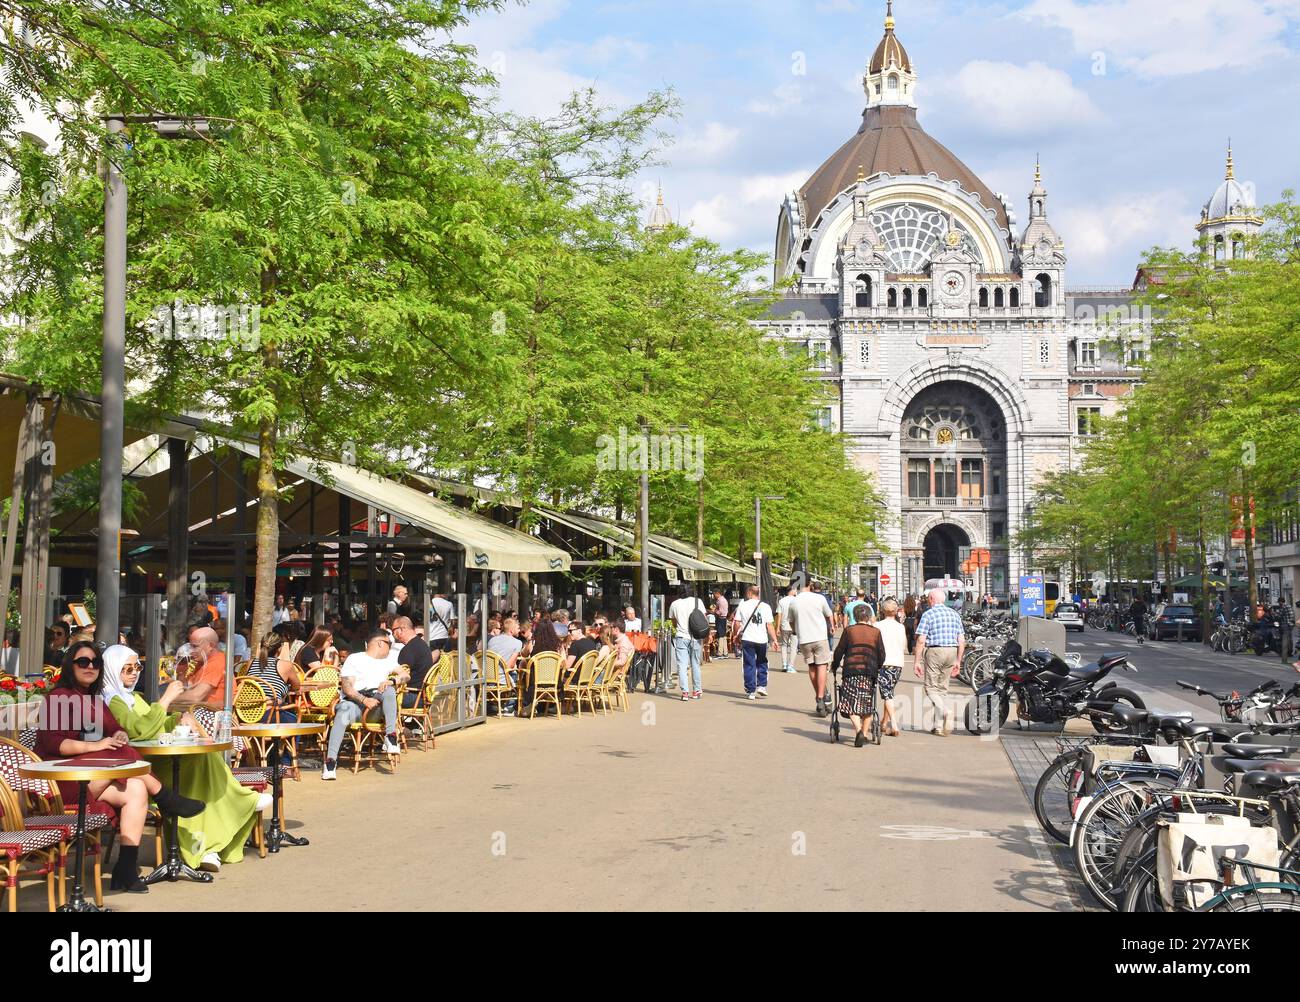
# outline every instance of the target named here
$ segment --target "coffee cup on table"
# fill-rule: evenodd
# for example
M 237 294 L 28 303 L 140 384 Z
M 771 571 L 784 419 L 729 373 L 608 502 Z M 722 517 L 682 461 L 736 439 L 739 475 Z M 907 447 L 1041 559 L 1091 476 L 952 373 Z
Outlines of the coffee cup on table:
M 190 740 L 193 736 L 193 729 L 188 725 L 177 725 L 173 732 L 174 736 L 181 740 Z

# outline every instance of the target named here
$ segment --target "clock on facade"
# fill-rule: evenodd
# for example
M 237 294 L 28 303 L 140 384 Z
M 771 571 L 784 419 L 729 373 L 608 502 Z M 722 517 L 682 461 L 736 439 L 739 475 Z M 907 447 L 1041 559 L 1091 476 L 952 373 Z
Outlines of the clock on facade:
M 950 296 L 954 296 L 958 295 L 963 291 L 965 283 L 965 279 L 963 275 L 957 272 L 948 272 L 943 279 L 943 288 L 945 293 Z

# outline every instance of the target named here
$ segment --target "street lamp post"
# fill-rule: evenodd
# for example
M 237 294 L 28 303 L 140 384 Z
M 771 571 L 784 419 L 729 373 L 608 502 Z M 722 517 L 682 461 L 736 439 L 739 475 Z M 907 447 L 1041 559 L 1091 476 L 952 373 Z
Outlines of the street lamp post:
M 785 496 L 768 495 L 770 496 L 755 496 L 755 552 L 762 552 L 761 533 L 761 504 L 763 500 L 784 500 Z
M 119 635 L 120 557 L 124 431 L 125 331 L 127 239 L 127 190 L 119 159 L 123 145 L 118 142 L 130 121 L 148 122 L 163 139 L 207 137 L 210 123 L 205 119 L 183 119 L 175 117 L 114 115 L 105 117 L 109 139 L 105 156 L 105 210 L 101 406 L 101 472 L 97 551 L 96 640 L 107 645 L 116 644 Z

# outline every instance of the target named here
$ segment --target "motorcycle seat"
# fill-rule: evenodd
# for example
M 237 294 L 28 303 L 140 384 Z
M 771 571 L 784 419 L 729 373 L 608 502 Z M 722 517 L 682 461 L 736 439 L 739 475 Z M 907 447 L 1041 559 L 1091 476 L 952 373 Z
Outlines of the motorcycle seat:
M 1300 772 L 1283 772 L 1258 770 L 1247 772 L 1243 777 L 1243 783 L 1265 790 L 1279 790 L 1300 783 Z
M 1102 655 L 1098 660 L 1097 664 L 1099 670 L 1111 669 L 1121 662 L 1127 661 L 1127 655 L 1122 653 L 1111 653 Z
M 1082 682 L 1088 682 L 1093 680 L 1102 674 L 1102 669 L 1094 665 L 1090 665 L 1069 671 L 1069 679 Z
M 1279 746 L 1230 743 L 1223 746 L 1223 751 L 1227 756 L 1238 759 L 1270 759 L 1283 758 L 1297 750 Z

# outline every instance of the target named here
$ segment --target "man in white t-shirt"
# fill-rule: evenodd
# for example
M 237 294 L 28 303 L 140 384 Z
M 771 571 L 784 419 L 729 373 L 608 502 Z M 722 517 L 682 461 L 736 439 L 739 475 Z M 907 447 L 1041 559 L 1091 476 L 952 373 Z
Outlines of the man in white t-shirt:
M 739 626 L 745 691 L 750 700 L 767 696 L 768 666 L 768 645 L 777 646 L 773 612 L 769 604 L 760 599 L 758 585 L 751 584 L 746 587 L 746 598 L 737 607 L 735 618 Z
M 797 588 L 792 584 L 785 595 L 779 600 L 777 609 L 778 633 L 784 673 L 796 673 L 795 659 L 797 652 L 797 642 L 790 606 L 797 593 Z
M 623 628 L 624 632 L 642 632 L 642 622 L 633 606 L 628 606 L 623 611 Z
M 455 610 L 452 604 L 443 593 L 436 593 L 431 602 L 432 610 L 430 622 L 425 624 L 427 633 L 427 641 L 432 651 L 449 651 L 451 647 L 451 629 L 455 619 Z
M 816 581 L 804 587 L 790 604 L 790 612 L 798 642 L 799 650 L 808 666 L 810 679 L 815 694 L 817 715 L 823 717 L 830 713 L 829 699 L 826 693 L 827 669 L 831 659 L 829 640 L 831 632 L 831 611 Z
M 702 641 L 691 636 L 689 628 L 689 620 L 692 612 L 697 610 L 703 615 L 707 615 L 707 610 L 702 600 L 694 596 L 688 586 L 683 585 L 677 598 L 668 609 L 669 617 L 675 628 L 673 646 L 678 672 L 682 701 L 702 698 L 702 677 L 701 673 Z
M 401 751 L 398 735 L 398 713 L 396 687 L 409 679 L 409 671 L 389 658 L 392 641 L 385 630 L 373 630 L 367 638 L 365 651 L 351 654 L 340 668 L 340 698 L 330 730 L 327 753 L 322 774 L 322 780 L 335 780 L 337 757 L 349 725 L 361 720 L 366 712 L 382 705 L 385 730 L 383 753 L 390 755 L 400 755 Z

